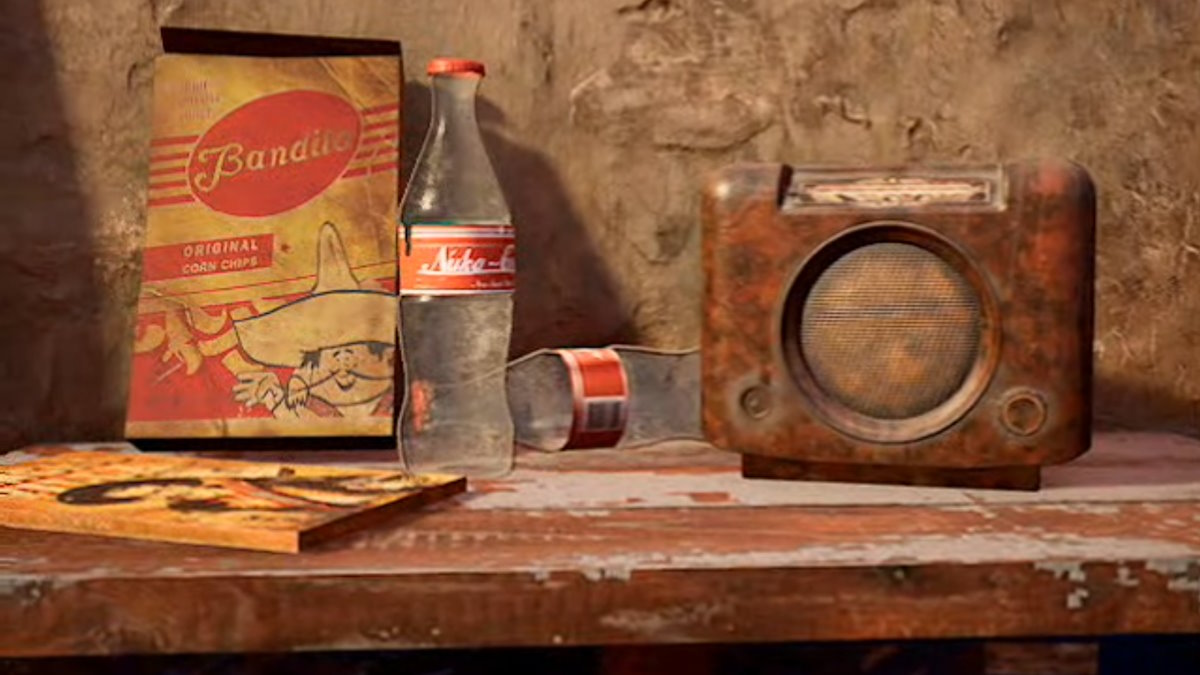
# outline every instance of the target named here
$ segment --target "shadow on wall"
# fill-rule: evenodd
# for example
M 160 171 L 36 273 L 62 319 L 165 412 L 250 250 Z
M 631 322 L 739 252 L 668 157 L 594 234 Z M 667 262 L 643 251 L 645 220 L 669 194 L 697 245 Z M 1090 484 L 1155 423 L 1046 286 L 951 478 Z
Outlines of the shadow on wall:
M 476 107 L 483 137 L 517 227 L 518 255 L 518 274 L 513 333 L 510 354 L 514 357 L 544 347 L 591 346 L 637 342 L 633 322 L 602 253 L 596 248 L 554 167 L 541 153 L 513 142 L 505 132 L 506 120 L 502 111 L 482 95 Z M 406 184 L 415 162 L 430 120 L 430 90 L 425 84 L 410 81 L 405 85 L 403 160 L 402 175 Z
M 1094 427 L 1103 431 L 1160 431 L 1180 433 L 1200 439 L 1200 400 L 1189 400 L 1162 387 L 1154 388 L 1097 374 L 1094 390 Z
M 95 255 L 89 210 L 78 180 L 70 132 L 56 78 L 54 52 L 38 2 L 0 2 L 0 77 L 10 92 L 0 109 L 0 198 L 5 206 L 0 212 L 0 451 L 41 440 L 72 440 L 112 436 L 111 422 L 102 403 L 104 365 L 100 318 L 101 300 L 95 273 Z

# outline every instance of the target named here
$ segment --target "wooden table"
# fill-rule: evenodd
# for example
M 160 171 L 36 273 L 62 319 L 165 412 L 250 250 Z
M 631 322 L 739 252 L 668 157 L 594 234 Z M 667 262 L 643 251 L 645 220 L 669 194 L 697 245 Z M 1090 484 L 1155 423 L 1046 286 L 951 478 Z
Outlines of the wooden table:
M 464 497 L 296 556 L 0 529 L 0 656 L 308 650 L 405 649 L 446 646 L 603 645 L 1091 635 L 1200 632 L 1200 442 L 1166 435 L 1099 435 L 1094 451 L 1071 465 L 1049 469 L 1040 494 L 752 481 L 739 478 L 736 458 L 699 444 L 675 443 L 648 449 L 521 455 L 518 470 L 503 480 L 476 482 Z M 261 454 L 262 459 L 360 464 L 388 459 L 377 452 Z M 64 449 L 45 447 L 8 453 L 0 462 L 18 462 Z

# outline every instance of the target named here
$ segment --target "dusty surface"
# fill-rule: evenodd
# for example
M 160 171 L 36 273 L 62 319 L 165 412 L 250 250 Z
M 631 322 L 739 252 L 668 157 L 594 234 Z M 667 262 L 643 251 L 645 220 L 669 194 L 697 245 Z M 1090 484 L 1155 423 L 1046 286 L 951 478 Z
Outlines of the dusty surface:
M 137 292 L 146 164 L 148 67 L 158 48 L 159 24 L 398 38 L 404 41 L 410 79 L 406 152 L 412 160 L 428 116 L 422 65 L 434 54 L 466 54 L 488 61 L 492 71 L 484 87 L 487 136 L 520 227 L 520 272 L 515 349 L 628 341 L 685 348 L 697 343 L 699 286 L 698 184 L 709 171 L 734 159 L 893 163 L 911 160 L 991 160 L 1057 154 L 1086 164 L 1099 184 L 1100 211 L 1097 346 L 1099 419 L 1104 424 L 1200 432 L 1200 133 L 1200 6 L 1190 0 L 936 1 L 907 4 L 890 0 L 495 0 L 484 13 L 475 1 L 359 1 L 115 0 L 101 4 L 48 0 L 5 3 L 0 12 L 0 64 L 10 91 L 0 111 L 0 179 L 7 206 L 0 217 L 0 448 L 39 439 L 116 437 L 123 413 L 131 311 Z
M 463 509 L 491 512 L 551 509 L 580 512 L 625 509 L 772 507 L 944 506 L 968 509 L 994 504 L 1025 505 L 1054 509 L 1065 503 L 1099 515 L 1115 512 L 1113 504 L 1148 502 L 1190 502 L 1200 500 L 1200 441 L 1183 436 L 1151 433 L 1101 433 L 1096 436 L 1093 450 L 1075 462 L 1044 468 L 1042 489 L 1038 492 L 764 480 L 742 479 L 739 456 L 699 442 L 673 441 L 640 448 L 558 452 L 522 451 L 517 455 L 513 472 L 498 480 L 470 480 L 468 497 L 459 500 Z M 385 470 L 394 468 L 394 451 L 255 451 L 251 453 L 232 451 L 200 451 L 196 455 L 213 459 L 249 459 L 287 464 L 314 464 Z M 0 468 L 69 450 L 135 453 L 140 451 L 130 443 L 119 442 L 35 447 L 0 454 Z

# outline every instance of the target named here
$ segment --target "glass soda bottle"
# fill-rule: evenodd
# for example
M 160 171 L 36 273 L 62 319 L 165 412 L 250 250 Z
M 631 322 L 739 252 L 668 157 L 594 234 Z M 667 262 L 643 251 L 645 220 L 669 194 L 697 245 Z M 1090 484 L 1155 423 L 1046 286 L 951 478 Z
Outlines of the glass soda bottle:
M 404 230 L 400 253 L 400 327 L 406 389 L 399 425 L 401 456 L 410 471 L 450 473 L 475 477 L 499 476 L 511 470 L 514 432 L 506 397 L 505 370 L 512 326 L 512 293 L 515 287 L 515 234 L 509 211 L 482 140 L 476 117 L 476 94 L 486 70 L 482 62 L 438 57 L 428 64 L 432 97 L 431 122 L 402 201 L 400 217 Z
M 575 348 L 537 351 L 510 363 L 507 384 L 509 403 L 514 420 L 516 441 L 521 445 L 545 451 L 606 447 L 633 448 L 671 440 L 702 440 L 700 405 L 700 366 L 698 350 L 670 351 L 619 345 L 596 349 Z

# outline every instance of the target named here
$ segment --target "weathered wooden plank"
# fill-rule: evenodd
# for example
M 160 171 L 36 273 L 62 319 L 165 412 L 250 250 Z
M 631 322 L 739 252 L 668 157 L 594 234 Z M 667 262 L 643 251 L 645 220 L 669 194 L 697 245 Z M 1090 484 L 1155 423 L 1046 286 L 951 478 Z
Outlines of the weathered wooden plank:
M 23 655 L 130 651 L 224 651 L 336 648 L 402 648 L 449 645 L 615 644 L 653 642 L 884 639 L 1200 631 L 1200 514 L 1191 503 L 1094 507 L 1005 506 L 936 508 L 632 510 L 608 513 L 477 512 L 448 508 L 297 557 L 15 532 L 0 534 L 0 625 L 20 627 L 0 635 L 0 654 Z
M 904 500 L 857 500 L 821 485 L 764 483 L 736 478 L 736 465 L 648 463 L 561 470 L 524 466 L 506 480 L 478 484 L 470 495 L 291 556 L 0 529 L 0 627 L 0 655 L 239 651 L 523 645 L 568 645 L 1101 635 L 1113 633 L 1200 632 L 1200 499 L 1192 498 L 1195 443 L 1128 436 L 1135 441 L 1089 459 L 1104 480 L 1061 483 L 1069 498 L 1025 494 L 1022 502 L 994 493 L 906 490 Z M 1121 481 L 1130 466 L 1159 481 Z M 1138 488 L 1159 499 L 1133 501 Z
M 504 573 L 405 575 L 196 577 L 188 580 L 115 578 L 10 581 L 0 617 L 9 628 L 0 640 L 0 654 L 16 655 L 353 649 L 400 649 L 462 646 L 560 645 L 976 637 L 1199 631 L 1200 619 L 1194 592 L 1163 592 L 1171 578 L 1140 565 L 1130 565 L 1128 574 L 1146 589 L 1123 585 L 1113 563 L 1081 567 L 1088 581 L 1079 585 L 1029 565 L 935 566 L 920 568 L 813 568 L 634 572 L 629 579 L 565 574 Z M 1063 598 L 1078 597 L 1083 589 L 1089 593 L 1078 607 Z

